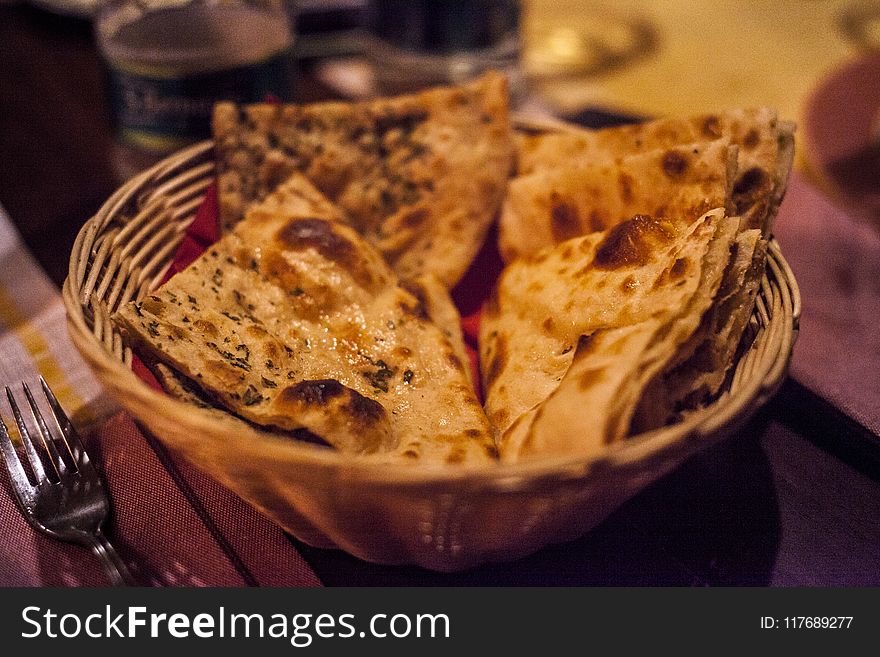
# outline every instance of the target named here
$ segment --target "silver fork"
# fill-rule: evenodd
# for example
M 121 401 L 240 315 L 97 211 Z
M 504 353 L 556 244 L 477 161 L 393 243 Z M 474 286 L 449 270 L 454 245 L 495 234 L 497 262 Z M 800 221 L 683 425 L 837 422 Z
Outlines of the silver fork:
M 125 564 L 100 529 L 109 515 L 110 506 L 109 499 L 100 475 L 90 460 L 75 429 L 42 376 L 40 382 L 61 433 L 61 453 L 27 385 L 22 386 L 39 432 L 42 449 L 47 456 L 52 469 L 46 468 L 31 434 L 9 387 L 5 388 L 35 482 L 31 482 L 11 440 L 6 424 L 0 419 L 0 447 L 18 503 L 25 517 L 32 526 L 54 538 L 87 546 L 100 558 L 108 577 L 113 585 L 135 584 Z

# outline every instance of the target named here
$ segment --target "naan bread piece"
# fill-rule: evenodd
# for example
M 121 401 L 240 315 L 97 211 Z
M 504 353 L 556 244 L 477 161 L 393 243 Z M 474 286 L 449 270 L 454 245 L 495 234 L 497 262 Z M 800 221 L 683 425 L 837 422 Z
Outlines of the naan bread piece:
M 666 261 L 667 266 L 653 284 L 655 291 L 653 300 L 642 308 L 642 318 L 630 315 L 634 322 L 619 323 L 613 318 L 591 323 L 579 322 L 572 327 L 577 344 L 570 366 L 553 392 L 522 415 L 502 437 L 500 445 L 502 458 L 509 461 L 550 456 L 593 457 L 628 434 L 633 413 L 646 385 L 674 357 L 678 350 L 697 329 L 703 316 L 709 309 L 720 284 L 738 226 L 737 217 L 727 221 L 722 210 L 706 213 L 678 245 L 673 238 L 648 244 L 644 251 Z M 628 257 L 612 259 L 615 270 L 637 270 L 639 265 Z M 601 270 L 605 267 L 600 244 L 590 265 Z M 632 242 L 627 241 L 612 249 L 621 254 L 629 254 Z M 539 278 L 543 272 L 536 266 L 535 273 Z
M 792 123 L 778 120 L 775 110 L 768 108 L 746 108 L 706 114 L 685 118 L 665 118 L 638 124 L 594 130 L 583 130 L 523 136 L 518 143 L 518 176 L 539 170 L 570 166 L 575 161 L 613 163 L 628 155 L 658 148 L 664 149 L 681 144 L 727 138 L 738 147 L 738 173 L 732 192 L 734 213 L 743 217 L 743 229 L 760 228 L 764 235 L 768 235 L 786 187 L 793 156 L 794 143 Z
M 246 207 L 267 195 L 282 181 L 298 170 L 342 209 L 351 225 L 381 252 L 401 278 L 413 278 L 429 272 L 450 288 L 458 281 L 478 251 L 502 201 L 514 154 L 505 77 L 491 72 L 475 81 L 458 87 L 439 88 L 412 95 L 355 103 L 323 103 L 308 105 L 257 104 L 241 107 L 223 102 L 214 107 L 213 130 L 217 156 L 221 224 L 227 232 L 242 218 Z
M 603 233 L 596 233 L 573 239 L 546 250 L 531 259 L 519 259 L 507 267 L 501 275 L 494 294 L 484 308 L 479 339 L 486 412 L 498 432 L 503 435 L 519 417 L 545 400 L 556 388 L 571 365 L 580 338 L 602 330 L 639 324 L 661 313 L 678 312 L 694 292 L 709 244 L 721 225 L 724 233 L 737 230 L 738 218 L 727 218 L 722 208 L 708 212 L 683 230 L 666 221 L 639 215 Z
M 586 166 L 619 168 L 633 158 L 644 157 L 646 149 L 667 148 L 701 139 L 710 140 L 727 139 L 737 147 L 736 179 L 729 191 L 728 211 L 742 216 L 736 251 L 722 280 L 723 301 L 715 304 L 700 329 L 679 352 L 674 363 L 670 363 L 645 390 L 633 424 L 638 427 L 652 427 L 674 419 L 679 411 L 684 411 L 706 402 L 718 392 L 731 366 L 744 329 L 749 319 L 765 265 L 766 240 L 786 189 L 794 150 L 793 124 L 777 120 L 775 112 L 766 108 L 738 110 L 683 119 L 663 119 L 643 124 L 595 131 L 584 131 L 523 137 L 520 143 L 520 172 L 532 172 L 511 182 L 511 199 L 516 198 L 517 184 L 536 176 L 573 176 L 573 171 Z M 502 251 L 509 254 L 522 243 L 526 249 L 535 241 L 550 239 L 559 240 L 538 221 L 538 229 L 526 225 L 511 247 L 502 242 Z M 754 230 L 760 231 L 761 238 L 756 237 Z M 584 216 L 589 210 L 579 209 Z
M 736 170 L 737 151 L 726 138 L 712 141 L 660 148 L 624 157 L 616 162 L 602 161 L 586 162 L 582 157 L 569 166 L 538 170 L 511 180 L 500 218 L 499 248 L 505 262 L 536 253 L 544 248 L 587 233 L 605 230 L 637 214 L 667 219 L 686 226 L 711 209 L 723 206 L 732 211 L 730 195 Z
M 635 413 L 633 424 L 636 432 L 663 425 L 677 419 L 681 413 L 699 407 L 718 393 L 732 366 L 742 335 L 751 315 L 764 270 L 767 242 L 760 238 L 760 231 L 756 229 L 739 233 L 732 247 L 730 262 L 726 270 L 711 310 L 704 317 L 699 328 L 680 350 L 676 358 L 658 375 L 646 387 Z
M 454 353 L 463 365 L 469 381 L 473 387 L 473 379 L 471 375 L 470 360 L 464 339 L 461 323 L 461 316 L 453 301 L 444 285 L 433 276 L 429 274 L 401 283 L 404 288 L 416 297 L 432 323 L 438 327 L 449 341 Z
M 227 410 L 255 424 L 290 431 L 305 430 L 344 452 L 381 455 L 383 459 L 424 463 L 487 463 L 497 456 L 492 431 L 472 389 L 465 366 L 441 328 L 432 323 L 419 299 L 398 284 L 398 279 L 379 253 L 350 227 L 336 220 L 334 210 L 302 176 L 294 176 L 188 267 L 143 300 L 126 305 L 113 317 L 137 351 L 164 363 L 188 379 Z
M 319 445 L 328 446 L 325 442 L 303 428 L 292 432 L 284 432 L 250 423 L 220 407 L 211 399 L 193 382 L 161 362 L 146 363 L 146 364 L 166 392 L 171 396 L 193 407 L 193 412 L 205 414 L 211 417 L 213 422 L 223 424 L 234 430 L 240 431 L 248 429 L 254 429 L 265 435 L 271 435 L 277 438 L 312 442 Z

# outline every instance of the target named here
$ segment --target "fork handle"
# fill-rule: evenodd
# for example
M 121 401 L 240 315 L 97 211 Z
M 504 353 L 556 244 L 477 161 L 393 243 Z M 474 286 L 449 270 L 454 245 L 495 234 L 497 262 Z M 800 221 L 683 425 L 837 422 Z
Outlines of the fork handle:
M 105 571 L 110 581 L 113 586 L 119 586 L 136 585 L 135 581 L 132 577 L 126 565 L 119 555 L 116 550 L 100 530 L 96 533 L 87 535 L 87 541 L 88 545 L 92 550 L 101 560 Z

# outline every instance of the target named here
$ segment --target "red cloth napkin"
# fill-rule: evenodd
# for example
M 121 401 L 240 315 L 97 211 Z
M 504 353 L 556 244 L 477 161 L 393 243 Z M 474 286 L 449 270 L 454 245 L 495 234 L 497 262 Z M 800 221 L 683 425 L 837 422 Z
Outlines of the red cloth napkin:
M 876 435 L 880 436 L 880 294 L 880 233 L 872 227 L 852 218 L 797 174 L 793 174 L 789 189 L 779 213 L 774 232 L 799 284 L 803 305 L 799 336 L 795 348 L 790 372 L 792 377 Z
M 96 435 L 87 439 L 87 446 L 102 467 L 113 501 L 113 515 L 106 532 L 141 586 L 320 586 L 321 582 L 281 529 L 217 482 L 142 433 L 126 413 L 118 413 L 101 426 Z M 0 552 L 7 557 L 0 561 L 0 582 L 9 586 L 101 586 L 109 584 L 99 562 L 86 548 L 56 541 L 31 529 L 12 502 L 12 493 L 5 473 L 0 479 L 0 522 L 5 530 L 0 535 Z

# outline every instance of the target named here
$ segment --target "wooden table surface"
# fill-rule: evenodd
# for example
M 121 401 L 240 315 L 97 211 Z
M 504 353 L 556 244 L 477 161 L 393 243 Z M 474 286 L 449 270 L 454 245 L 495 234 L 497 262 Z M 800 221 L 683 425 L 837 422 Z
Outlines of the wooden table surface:
M 783 585 L 787 586 L 880 585 L 880 461 L 875 438 L 791 380 L 740 434 L 700 454 L 626 504 L 599 527 L 578 541 L 548 548 L 527 559 L 453 575 L 371 565 L 339 552 L 298 546 L 324 582 L 330 585 L 387 584 L 556 584 Z M 78 230 L 119 184 L 112 167 L 112 138 L 100 63 L 89 22 L 50 14 L 22 5 L 1 5 L 0 10 L 0 200 L 32 252 L 57 285 L 64 280 L 70 248 Z M 330 94 L 306 76 L 298 87 L 299 100 L 314 100 Z

